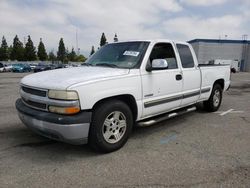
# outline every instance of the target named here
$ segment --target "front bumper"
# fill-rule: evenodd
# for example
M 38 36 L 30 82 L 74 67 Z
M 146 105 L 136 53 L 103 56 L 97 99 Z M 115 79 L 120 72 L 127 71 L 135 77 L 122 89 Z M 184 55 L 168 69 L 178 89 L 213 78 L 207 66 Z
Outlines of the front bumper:
M 35 132 L 41 135 L 52 139 L 69 143 L 77 145 L 82 144 L 87 144 L 89 130 L 91 119 L 91 112 L 81 112 L 75 115 L 71 116 L 57 114 L 36 110 L 26 106 L 20 98 L 16 102 L 16 108 L 18 111 L 19 117 L 24 124 L 29 128 Z

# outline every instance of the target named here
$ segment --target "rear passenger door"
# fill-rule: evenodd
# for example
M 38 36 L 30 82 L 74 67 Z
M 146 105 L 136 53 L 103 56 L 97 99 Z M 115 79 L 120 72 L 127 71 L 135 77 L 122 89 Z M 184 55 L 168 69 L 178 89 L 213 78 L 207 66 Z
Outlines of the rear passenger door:
M 183 84 L 182 92 L 183 94 L 183 99 L 181 103 L 181 106 L 185 106 L 194 103 L 199 99 L 201 82 L 200 71 L 198 67 L 197 66 L 198 62 L 195 63 L 194 54 L 195 56 L 194 51 L 191 51 L 189 46 L 186 44 L 177 43 L 176 46 L 178 50 L 179 56 L 181 63 L 182 68 Z

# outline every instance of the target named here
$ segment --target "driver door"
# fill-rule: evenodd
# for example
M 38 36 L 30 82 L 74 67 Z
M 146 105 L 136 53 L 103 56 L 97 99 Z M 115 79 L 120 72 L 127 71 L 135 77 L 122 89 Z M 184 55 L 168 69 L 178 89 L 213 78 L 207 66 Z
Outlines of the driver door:
M 181 95 L 182 90 L 183 82 L 181 71 L 176 59 L 175 52 L 172 43 L 157 43 L 153 48 L 148 61 L 149 67 L 154 59 L 164 59 L 167 61 L 168 65 L 167 69 L 159 70 L 145 71 L 142 75 L 143 99 L 143 118 L 152 116 L 158 114 L 160 114 L 179 107 L 181 103 L 182 99 L 182 93 Z

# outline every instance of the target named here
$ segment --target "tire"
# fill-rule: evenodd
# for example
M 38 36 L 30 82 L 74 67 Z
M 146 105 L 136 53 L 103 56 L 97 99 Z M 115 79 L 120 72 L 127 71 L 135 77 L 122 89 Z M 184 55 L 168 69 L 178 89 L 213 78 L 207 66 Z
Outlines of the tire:
M 204 107 L 207 111 L 212 112 L 214 112 L 218 110 L 221 104 L 222 100 L 222 89 L 220 85 L 219 84 L 215 84 L 213 88 L 210 96 L 208 100 L 203 102 Z
M 120 149 L 127 141 L 131 132 L 133 125 L 133 116 L 131 111 L 128 105 L 121 101 L 117 100 L 111 100 L 104 102 L 97 106 L 94 110 L 92 118 L 92 122 L 90 127 L 89 136 L 89 143 L 92 148 L 97 151 L 105 153 L 111 152 Z
M 235 68 L 231 68 L 231 72 L 234 73 L 236 73 L 236 69 Z

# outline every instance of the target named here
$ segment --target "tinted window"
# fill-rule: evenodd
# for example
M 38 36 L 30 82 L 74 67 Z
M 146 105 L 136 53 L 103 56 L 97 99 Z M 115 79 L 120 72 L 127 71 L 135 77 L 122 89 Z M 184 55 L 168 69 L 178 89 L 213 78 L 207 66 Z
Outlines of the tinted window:
M 150 55 L 150 62 L 153 63 L 151 62 L 155 59 L 163 59 L 167 60 L 168 64 L 168 69 L 174 69 L 178 68 L 176 59 L 174 50 L 171 44 L 167 43 L 159 43 L 155 45 Z
M 190 50 L 189 46 L 181 44 L 177 44 L 177 48 L 179 52 L 180 57 L 183 69 L 184 68 L 190 68 L 194 67 L 194 62 L 193 57 Z

